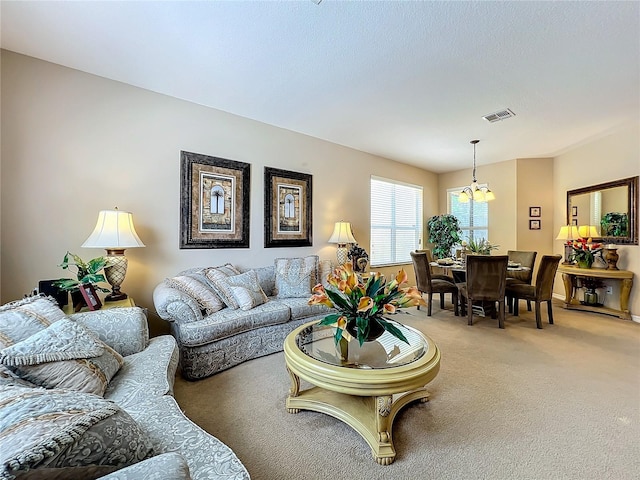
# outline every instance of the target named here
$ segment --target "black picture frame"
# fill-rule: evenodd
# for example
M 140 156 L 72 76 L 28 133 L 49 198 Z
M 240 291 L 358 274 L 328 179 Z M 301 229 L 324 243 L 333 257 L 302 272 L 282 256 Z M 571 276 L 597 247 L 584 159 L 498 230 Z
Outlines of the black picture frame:
M 541 221 L 536 219 L 531 219 L 533 220 L 529 220 L 529 229 L 532 230 L 540 230 L 541 228 Z
M 541 207 L 529 207 L 529 216 L 532 217 L 541 217 Z
M 89 310 L 92 311 L 98 310 L 103 306 L 99 298 L 93 285 L 91 284 L 81 284 L 79 288 L 83 298 Z
M 571 222 L 572 227 L 573 226 L 577 226 L 578 224 L 578 220 L 577 218 L 573 218 Z
M 181 151 L 181 190 L 180 249 L 245 248 L 249 248 L 250 232 L 250 164 L 242 162 L 185 151 Z M 217 193 L 217 200 L 213 199 Z
M 576 206 L 572 206 L 572 217 L 577 217 L 578 213 L 578 207 Z
M 269 167 L 264 167 L 265 195 L 264 204 L 265 228 L 265 248 L 312 246 L 312 175 Z

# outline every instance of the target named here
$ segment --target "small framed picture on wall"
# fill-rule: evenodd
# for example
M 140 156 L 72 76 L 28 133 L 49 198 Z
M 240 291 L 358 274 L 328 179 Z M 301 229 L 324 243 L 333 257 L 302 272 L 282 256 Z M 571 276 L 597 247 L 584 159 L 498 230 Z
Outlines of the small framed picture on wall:
M 573 218 L 572 221 L 572 223 L 570 223 L 574 226 L 577 226 L 578 225 L 578 221 L 577 218 Z
M 541 207 L 529 207 L 529 216 L 532 217 L 541 217 Z
M 541 228 L 541 221 L 539 220 L 529 220 L 529 229 L 532 230 L 540 230 Z
M 575 217 L 578 215 L 578 207 L 576 206 L 572 206 L 572 216 Z

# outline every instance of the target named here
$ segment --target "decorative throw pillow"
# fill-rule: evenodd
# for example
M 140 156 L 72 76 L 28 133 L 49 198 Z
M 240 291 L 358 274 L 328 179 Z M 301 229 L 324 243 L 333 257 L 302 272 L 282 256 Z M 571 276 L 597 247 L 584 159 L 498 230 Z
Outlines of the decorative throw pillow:
M 64 313 L 58 306 L 56 301 L 52 297 L 38 296 L 34 296 L 6 304 L 0 307 L 0 349 L 21 341 L 38 332 L 46 328 L 55 322 L 66 317 Z
M 331 260 L 321 260 L 319 263 L 319 277 L 316 283 L 320 283 L 327 288 L 328 282 L 328 276 L 332 273 L 333 269 L 333 265 Z
M 217 287 L 219 291 L 224 292 L 224 296 L 233 298 L 235 304 L 242 310 L 249 310 L 266 302 L 268 298 L 260 286 L 256 272 L 252 270 L 250 270 L 242 274 L 233 276 L 227 276 L 219 278 L 216 282 Z
M 317 284 L 318 274 L 318 266 L 319 258 L 316 254 L 301 258 L 279 258 L 275 259 L 275 289 L 277 298 L 288 298 L 305 297 L 311 294 L 312 288 Z
M 232 295 L 228 295 L 226 290 L 222 289 L 218 286 L 218 281 L 227 277 L 237 275 L 241 273 L 231 264 L 228 263 L 223 266 L 205 268 L 204 273 L 211 286 L 226 305 L 227 307 L 238 310 L 239 306 Z
M 110 381 L 124 363 L 122 356 L 79 324 L 69 319 L 62 319 L 43 330 L 14 345 L 0 351 L 0 362 L 22 378 L 34 384 L 48 388 L 63 388 L 76 391 L 91 393 L 102 396 Z
M 96 478 L 149 457 L 153 454 L 151 440 L 132 418 L 115 403 L 96 396 L 63 390 L 51 390 L 10 385 L 0 389 L 0 436 L 3 446 L 0 450 L 0 479 L 10 479 L 28 470 L 34 474 L 31 478 L 48 478 L 83 479 Z
M 202 310 L 209 314 L 213 313 L 222 309 L 225 305 L 216 293 L 210 287 L 206 282 L 206 277 L 196 274 L 189 274 L 166 279 L 165 283 L 169 286 L 179 290 L 194 298 Z

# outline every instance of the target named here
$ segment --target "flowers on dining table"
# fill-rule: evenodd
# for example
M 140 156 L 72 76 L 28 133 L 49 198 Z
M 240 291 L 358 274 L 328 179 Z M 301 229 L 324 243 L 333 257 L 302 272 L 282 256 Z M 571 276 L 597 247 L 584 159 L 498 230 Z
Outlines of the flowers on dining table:
M 600 243 L 587 242 L 584 238 L 567 243 L 572 246 L 572 252 L 569 258 L 572 261 L 583 263 L 590 265 L 594 262 L 596 255 L 602 254 L 603 245 Z
M 338 267 L 328 276 L 326 287 L 321 284 L 316 285 L 313 289 L 313 296 L 308 300 L 309 305 L 321 304 L 336 309 L 338 313 L 329 314 L 319 324 L 336 326 L 334 337 L 336 344 L 343 338 L 349 341 L 353 338 L 347 330 L 348 324 L 355 324 L 359 343 L 363 344 L 369 333 L 372 322 L 376 322 L 391 334 L 408 344 L 407 340 L 400 330 L 391 323 L 383 318 L 383 315 L 396 313 L 397 309 L 427 304 L 416 287 L 399 288 L 409 280 L 406 273 L 402 268 L 393 280 L 387 283 L 384 276 L 373 272 L 365 283 L 361 283 L 351 264 L 347 263 Z

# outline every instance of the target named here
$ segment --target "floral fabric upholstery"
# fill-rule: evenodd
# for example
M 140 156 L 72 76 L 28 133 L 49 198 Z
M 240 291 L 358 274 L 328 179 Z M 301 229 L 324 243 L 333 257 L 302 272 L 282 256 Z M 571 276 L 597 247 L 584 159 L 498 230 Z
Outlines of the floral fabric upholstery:
M 311 293 L 312 288 L 318 283 L 319 273 L 319 258 L 316 254 L 301 258 L 279 258 L 275 259 L 275 294 L 276 298 L 308 297 Z
M 158 455 L 99 478 L 98 480 L 190 480 L 189 468 L 187 463 L 183 456 L 175 452 L 171 452 Z
M 178 325 L 176 329 L 179 345 L 197 346 L 212 342 L 265 326 L 285 323 L 290 320 L 290 310 L 285 304 L 269 301 L 248 311 L 228 309 L 224 309 L 209 316 L 201 321 Z
M 288 298 L 286 299 L 278 299 L 279 303 L 286 305 L 290 309 L 292 318 L 302 318 L 328 314 L 331 313 L 331 309 L 323 304 L 309 305 L 307 298 Z
M 116 404 L 94 395 L 62 390 L 51 390 L 10 385 L 6 385 L 0 391 L 0 437 L 3 444 L 0 455 L 0 480 L 12 480 L 19 472 L 36 469 L 39 478 L 51 478 L 63 474 L 61 478 L 76 479 L 93 478 L 144 459 L 153 453 L 149 437 L 127 413 Z
M 139 307 L 129 307 L 104 310 L 100 310 L 89 312 L 75 313 L 68 317 L 85 326 L 102 340 L 123 356 L 127 356 L 143 351 L 149 343 L 148 321 L 144 310 Z
M 170 396 L 164 396 L 140 403 L 128 410 L 134 419 L 146 427 L 155 451 L 159 453 L 164 453 L 178 451 L 185 457 L 193 480 L 217 479 L 241 480 L 249 479 L 249 474 L 232 450 L 219 440 L 210 435 L 206 434 L 195 424 L 185 417 L 174 398 Z M 162 411 L 162 416 L 156 413 Z
M 53 323 L 66 317 L 53 298 L 41 296 L 36 296 L 6 304 L 0 307 L 0 348 L 8 347 L 23 340 L 40 331 L 45 329 Z
M 208 313 L 213 313 L 225 307 L 223 302 L 210 286 L 208 280 L 204 275 L 197 273 L 192 274 L 182 275 L 166 279 L 166 283 L 170 286 L 184 292 L 196 300 L 200 308 Z
M 275 287 L 275 266 L 271 265 L 272 266 L 262 267 L 256 268 L 251 270 L 255 271 L 258 278 L 258 281 L 263 291 L 268 297 L 272 297 Z M 242 272 L 243 273 L 250 270 L 248 269 L 243 269 Z
M 225 298 L 233 298 L 233 307 L 229 305 L 230 308 L 238 308 L 245 311 L 263 304 L 267 301 L 267 297 L 263 291 L 259 284 L 257 275 L 255 271 L 251 270 L 241 274 L 221 277 L 214 282 L 216 286 L 217 291 L 223 293 Z

